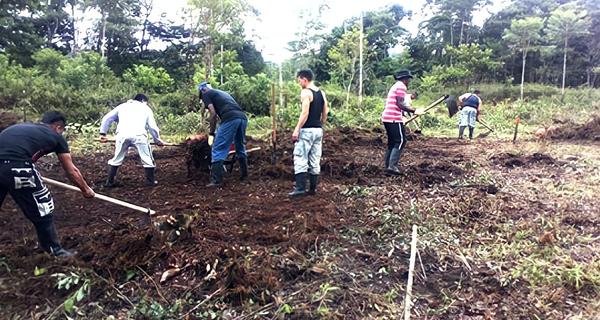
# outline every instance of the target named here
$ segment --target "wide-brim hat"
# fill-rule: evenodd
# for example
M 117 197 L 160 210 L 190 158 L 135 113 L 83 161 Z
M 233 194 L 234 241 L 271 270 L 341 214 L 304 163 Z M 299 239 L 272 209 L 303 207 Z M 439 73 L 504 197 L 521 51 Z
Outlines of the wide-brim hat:
M 407 78 L 413 78 L 413 76 L 409 70 L 401 70 L 394 74 L 395 81 L 396 80 L 401 80 Z

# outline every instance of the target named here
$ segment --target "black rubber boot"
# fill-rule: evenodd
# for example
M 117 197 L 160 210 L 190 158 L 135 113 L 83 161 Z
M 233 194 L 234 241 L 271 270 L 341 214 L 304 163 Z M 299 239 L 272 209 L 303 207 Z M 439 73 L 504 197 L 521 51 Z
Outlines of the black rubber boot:
M 473 139 L 474 131 L 474 127 L 469 127 L 469 139 L 471 140 Z
M 144 170 L 146 178 L 145 185 L 148 186 L 156 186 L 158 183 L 159 182 L 155 180 L 155 168 L 144 168 Z
M 217 187 L 222 185 L 222 179 L 224 172 L 223 161 L 216 161 L 218 162 L 213 162 L 211 166 L 211 182 L 205 187 Z
M 41 249 L 50 254 L 57 257 L 69 257 L 75 254 L 62 248 L 58 240 L 58 236 L 52 219 L 46 219 L 48 220 L 40 221 L 34 223 L 38 237 L 39 245 Z
M 388 166 L 386 169 L 386 174 L 391 175 L 400 175 L 401 173 L 397 166 L 398 163 L 400 158 L 400 151 L 399 147 L 396 147 L 390 151 L 390 157 Z
M 67 250 L 61 247 L 57 248 L 53 248 L 51 254 L 55 256 L 56 257 L 66 258 L 71 257 L 75 255 L 75 253 Z
M 387 169 L 389 166 L 389 162 L 391 153 L 391 149 L 388 149 L 385 154 L 384 163 L 384 169 Z
M 459 137 L 457 138 L 462 139 L 463 139 L 464 133 L 464 131 L 466 127 L 464 126 L 459 126 Z
M 107 179 L 104 186 L 109 188 L 114 187 L 116 186 L 115 181 L 115 179 L 119 166 L 110 166 L 109 164 Z
M 293 191 L 289 193 L 288 192 L 288 196 L 294 198 L 294 197 L 298 197 L 305 196 L 306 194 L 306 185 L 307 173 L 300 173 L 295 175 L 295 187 Z
M 310 184 L 308 194 L 311 195 L 316 195 L 316 191 L 318 183 L 319 177 L 319 175 L 310 174 L 309 178 Z
M 240 157 L 238 160 L 238 161 L 240 168 L 240 180 L 243 181 L 247 180 L 248 178 L 248 161 L 246 157 Z

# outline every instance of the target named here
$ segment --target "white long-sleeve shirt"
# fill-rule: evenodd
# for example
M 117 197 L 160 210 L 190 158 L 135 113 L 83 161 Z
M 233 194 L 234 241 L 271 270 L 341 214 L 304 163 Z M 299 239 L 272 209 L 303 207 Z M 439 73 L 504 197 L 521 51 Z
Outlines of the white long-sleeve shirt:
M 117 106 L 103 117 L 100 129 L 100 134 L 106 134 L 112 122 L 118 122 L 116 132 L 116 136 L 120 138 L 131 138 L 142 135 L 146 135 L 148 130 L 156 142 L 160 141 L 159 129 L 154 118 L 153 113 L 149 106 L 145 103 L 134 100 L 130 100 Z

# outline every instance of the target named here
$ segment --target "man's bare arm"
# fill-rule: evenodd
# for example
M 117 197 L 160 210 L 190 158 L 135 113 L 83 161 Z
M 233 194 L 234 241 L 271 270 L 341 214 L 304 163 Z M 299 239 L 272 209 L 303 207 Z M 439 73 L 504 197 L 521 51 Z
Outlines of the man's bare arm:
M 70 153 L 61 153 L 57 155 L 59 160 L 63 168 L 68 179 L 78 187 L 86 198 L 90 198 L 95 196 L 94 192 L 89 186 L 83 177 L 81 173 L 77 167 L 73 164 L 72 159 Z
M 208 108 L 210 115 L 209 121 L 210 125 L 210 129 L 209 133 L 212 135 L 216 134 L 215 133 L 216 128 L 218 120 L 218 117 L 214 107 L 211 103 L 210 105 L 209 103 Z
M 324 124 L 327 122 L 329 110 L 328 102 L 326 97 L 325 92 L 321 91 L 324 100 L 324 104 L 323 109 L 321 122 Z

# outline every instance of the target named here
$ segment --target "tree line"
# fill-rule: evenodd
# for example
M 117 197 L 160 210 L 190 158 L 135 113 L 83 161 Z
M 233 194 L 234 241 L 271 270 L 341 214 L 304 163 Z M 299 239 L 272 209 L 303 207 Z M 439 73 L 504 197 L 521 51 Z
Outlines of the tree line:
M 467 87 L 482 82 L 522 84 L 528 82 L 563 87 L 588 86 L 597 88 L 600 66 L 600 2 L 593 0 L 513 0 L 503 9 L 487 18 L 481 27 L 474 24 L 475 16 L 491 4 L 491 0 L 427 0 L 424 10 L 432 13 L 426 21 L 420 22 L 418 34 L 411 34 L 405 29 L 406 21 L 414 15 L 399 4 L 357 14 L 332 29 L 327 29 L 321 18 L 330 9 L 326 1 L 314 8 L 303 11 L 299 17 L 305 26 L 287 46 L 294 56 L 280 66 L 266 61 L 253 42 L 248 39 L 244 24 L 247 19 L 261 16 L 248 0 L 190 0 L 178 21 L 169 21 L 163 16 L 153 20 L 156 0 L 3 0 L 0 4 L 0 83 L 0 107 L 7 108 L 28 104 L 42 108 L 58 106 L 65 108 L 92 110 L 95 104 L 106 106 L 138 90 L 161 95 L 158 104 L 165 107 L 165 112 L 185 113 L 195 104 L 193 84 L 206 79 L 233 93 L 250 112 L 263 115 L 269 111 L 269 82 L 278 80 L 280 71 L 284 80 L 293 80 L 295 70 L 308 67 L 314 70 L 318 81 L 328 85 L 333 93 L 332 98 L 348 104 L 350 93 L 362 92 L 371 96 L 383 96 L 392 81 L 392 73 L 407 67 L 419 76 L 415 84 L 422 90 L 435 91 L 450 85 Z M 55 91 L 49 93 L 34 87 L 41 83 Z M 390 55 L 390 50 L 403 45 L 402 53 Z

